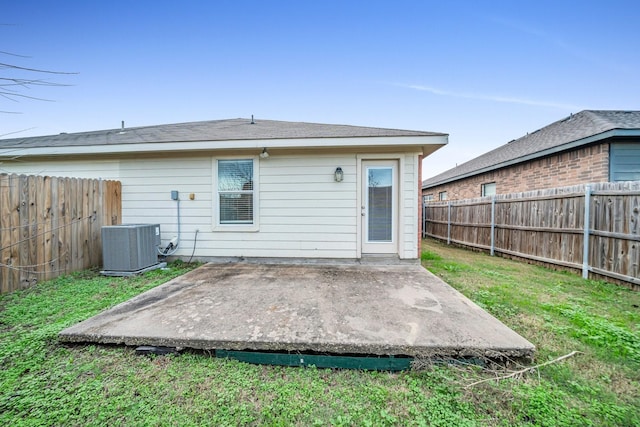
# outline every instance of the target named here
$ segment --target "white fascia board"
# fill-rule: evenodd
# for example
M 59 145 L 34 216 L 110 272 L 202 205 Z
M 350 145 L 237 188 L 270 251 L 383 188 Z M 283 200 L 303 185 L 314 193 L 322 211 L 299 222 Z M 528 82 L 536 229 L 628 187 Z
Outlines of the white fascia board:
M 13 155 L 26 156 L 48 156 L 98 154 L 116 154 L 174 152 L 258 149 L 266 148 L 331 148 L 376 147 L 391 146 L 395 148 L 410 147 L 425 151 L 423 147 L 436 145 L 440 146 L 447 143 L 447 135 L 434 135 L 432 136 L 379 137 L 327 138 L 240 140 L 206 141 L 148 143 L 136 144 L 115 144 L 80 146 L 38 147 L 27 148 L 13 147 L 4 150 L 0 149 L 0 156 L 9 152 Z

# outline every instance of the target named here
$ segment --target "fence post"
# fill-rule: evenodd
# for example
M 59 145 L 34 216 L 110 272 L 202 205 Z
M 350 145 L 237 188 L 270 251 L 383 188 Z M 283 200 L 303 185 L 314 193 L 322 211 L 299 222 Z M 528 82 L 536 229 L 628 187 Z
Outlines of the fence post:
M 450 244 L 451 238 L 451 202 L 449 201 L 447 205 L 448 205 L 448 221 L 447 240 L 447 244 Z
M 422 205 L 422 237 L 423 239 L 426 238 L 426 234 L 427 216 L 426 218 L 427 212 L 427 206 L 425 202 L 423 202 Z
M 494 252 L 495 240 L 495 195 L 493 195 L 491 201 L 491 232 L 490 251 L 490 255 L 494 257 L 495 250 Z
M 590 229 L 589 231 L 590 223 L 590 203 L 591 189 L 589 185 L 585 185 L 584 216 L 584 221 L 583 244 L 583 259 L 582 276 L 584 279 L 588 279 L 589 265 L 589 243 Z

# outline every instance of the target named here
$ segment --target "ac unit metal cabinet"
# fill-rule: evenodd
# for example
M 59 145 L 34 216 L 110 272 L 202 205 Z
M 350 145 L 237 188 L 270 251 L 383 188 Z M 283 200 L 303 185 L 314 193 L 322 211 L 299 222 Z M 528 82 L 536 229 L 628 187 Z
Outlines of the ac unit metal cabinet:
M 160 224 L 125 224 L 114 226 L 104 226 L 101 230 L 103 253 L 103 268 L 107 271 L 113 271 L 132 272 L 147 268 L 158 263 L 158 254 L 157 249 L 161 243 L 160 238 Z

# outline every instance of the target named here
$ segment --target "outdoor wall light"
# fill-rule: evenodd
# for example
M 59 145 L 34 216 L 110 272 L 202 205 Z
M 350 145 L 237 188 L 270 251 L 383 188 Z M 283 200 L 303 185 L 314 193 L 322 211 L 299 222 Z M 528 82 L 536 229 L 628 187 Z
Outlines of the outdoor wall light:
M 268 154 L 267 149 L 266 146 L 260 154 L 260 157 L 264 159 L 268 158 L 269 156 L 269 152 Z
M 344 175 L 343 171 L 341 167 L 337 167 L 334 173 L 334 178 L 336 182 L 340 182 L 343 181 Z

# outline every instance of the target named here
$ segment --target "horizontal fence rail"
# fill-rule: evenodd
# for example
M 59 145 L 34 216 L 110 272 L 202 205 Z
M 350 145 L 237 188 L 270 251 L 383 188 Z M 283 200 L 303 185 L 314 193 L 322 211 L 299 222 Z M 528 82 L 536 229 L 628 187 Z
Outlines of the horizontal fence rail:
M 121 220 L 121 184 L 117 181 L 0 174 L 0 294 L 31 286 L 39 281 L 50 279 L 60 275 L 100 265 L 102 261 L 101 226 L 119 224 Z
M 489 251 L 492 255 L 497 253 L 581 271 L 583 277 L 606 278 L 627 283 L 640 288 L 640 181 L 592 184 L 447 202 L 428 202 L 423 205 L 423 237 L 427 236 L 458 244 Z

